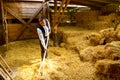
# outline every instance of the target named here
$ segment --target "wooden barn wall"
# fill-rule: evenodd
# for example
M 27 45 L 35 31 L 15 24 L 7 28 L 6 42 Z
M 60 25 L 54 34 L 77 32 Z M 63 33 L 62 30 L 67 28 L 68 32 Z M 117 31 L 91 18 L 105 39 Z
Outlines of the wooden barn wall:
M 5 15 L 7 16 L 7 20 L 8 34 L 9 42 L 19 40 L 29 39 L 38 38 L 38 37 L 37 33 L 35 33 L 36 31 L 36 26 L 38 19 L 38 18 L 40 15 L 40 14 L 36 17 L 35 18 L 30 24 L 34 25 L 33 26 L 29 26 L 35 31 L 34 33 L 31 29 L 28 28 L 24 25 L 18 20 L 13 16 L 7 12 Z M 27 22 L 34 14 L 40 7 L 41 5 L 41 3 L 37 3 L 25 2 L 14 2 L 12 3 L 5 3 L 4 5 L 8 7 L 16 13 L 16 14 Z M 24 31 L 23 28 L 26 27 L 26 28 Z
M 0 25 L 0 45 L 4 44 L 5 42 L 3 35 L 3 28 L 1 24 Z
M 2 23 L 2 19 L 1 6 L 1 2 L 0 5 L 0 45 L 3 44 L 4 44 L 3 31 Z
M 34 13 L 38 10 L 41 5 L 41 3 L 29 2 L 14 2 L 10 3 L 5 3 L 5 7 L 6 6 L 13 10 L 14 12 L 15 10 L 15 14 L 16 13 L 20 16 L 18 17 L 25 18 L 31 18 Z M 14 17 L 10 14 L 8 12 L 7 17 L 9 19 L 14 19 Z M 39 14 L 36 18 L 39 16 L 40 16 Z
M 31 39 L 39 37 L 37 36 L 38 35 L 33 32 L 32 31 L 31 29 L 27 29 L 23 32 L 21 36 L 19 38 L 19 34 L 21 34 L 21 31 L 24 25 L 22 24 L 8 24 L 8 31 L 9 41 L 20 40 L 27 39 Z M 36 31 L 36 27 L 32 27 L 33 30 Z M 36 24 L 31 24 L 34 25 Z
M 76 15 L 77 26 L 78 26 L 85 29 L 103 29 L 107 28 L 114 27 L 115 23 L 113 22 L 115 22 L 116 14 L 114 13 L 110 13 L 106 15 L 102 15 L 102 11 L 95 11 L 89 10 L 91 11 L 77 12 Z
M 103 7 L 102 6 L 101 10 L 103 14 L 107 14 L 116 12 L 117 11 L 119 7 L 116 5 L 108 5 Z
M 62 17 L 60 24 L 61 26 L 65 26 L 70 24 L 71 25 L 70 21 L 71 23 L 71 17 L 70 13 L 67 12 L 66 11 Z

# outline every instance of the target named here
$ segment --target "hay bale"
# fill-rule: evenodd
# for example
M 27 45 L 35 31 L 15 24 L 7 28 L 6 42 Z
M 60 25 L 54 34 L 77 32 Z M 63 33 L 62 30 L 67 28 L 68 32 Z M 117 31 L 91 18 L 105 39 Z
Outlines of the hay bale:
M 116 60 L 120 59 L 120 41 L 114 41 L 114 42 L 106 44 L 105 47 L 105 58 L 110 59 Z
M 95 47 L 89 47 L 81 51 L 80 56 L 81 60 L 84 61 L 93 61 L 94 62 L 98 60 L 104 59 L 104 52 L 103 54 L 104 50 L 104 46 L 99 46 Z
M 95 24 L 93 25 L 95 29 L 100 30 L 108 28 L 111 26 L 109 22 L 105 21 L 96 21 L 91 24 Z
M 100 60 L 98 61 L 97 61 L 95 65 L 96 69 L 96 73 L 100 74 L 105 75 L 110 78 L 115 78 L 115 80 L 119 80 L 120 78 L 119 73 L 120 75 L 120 59 L 119 61 L 107 60 Z
M 91 34 L 90 34 L 88 38 L 91 44 L 96 46 L 97 45 L 101 44 L 100 43 L 101 37 L 101 35 L 97 33 L 93 33 Z
M 100 16 L 97 18 L 101 21 L 104 21 L 111 22 L 116 19 L 116 14 L 114 13 L 112 13 L 106 16 Z
M 99 32 L 102 38 L 103 40 L 104 38 L 104 43 L 109 43 L 113 41 L 117 40 L 116 37 L 116 30 L 115 32 L 113 28 L 107 28 L 109 29 L 104 29 Z

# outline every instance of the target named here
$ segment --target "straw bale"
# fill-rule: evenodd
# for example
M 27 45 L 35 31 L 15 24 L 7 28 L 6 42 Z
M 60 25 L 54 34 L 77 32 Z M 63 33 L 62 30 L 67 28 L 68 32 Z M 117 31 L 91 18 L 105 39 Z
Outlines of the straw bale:
M 99 30 L 108 28 L 112 26 L 109 22 L 105 21 L 97 21 L 90 23 L 93 24 L 94 28 L 95 29 Z
M 94 61 L 104 59 L 104 46 L 99 46 L 95 47 L 89 47 L 81 51 L 80 56 L 81 60 L 84 61 L 91 61 L 96 62 Z
M 92 45 L 99 45 L 100 44 L 101 36 L 100 34 L 96 33 L 91 33 L 89 36 L 89 40 Z
M 97 61 L 95 65 L 96 69 L 96 73 L 108 76 L 110 78 L 115 78 L 115 80 L 119 80 L 120 78 L 119 73 L 120 75 L 120 60 L 116 61 L 110 60 L 101 60 Z
M 106 16 L 100 16 L 97 18 L 101 21 L 104 21 L 111 22 L 116 19 L 116 14 L 114 13 L 112 13 Z
M 117 32 L 116 30 L 115 32 L 113 28 L 106 28 L 108 29 L 104 29 L 100 31 L 98 32 L 100 33 L 92 33 L 88 35 L 88 40 L 89 40 L 91 44 L 96 46 L 97 45 L 109 43 L 113 41 L 120 40 L 115 36 L 117 35 L 119 35 L 119 31 Z M 118 37 L 119 37 L 120 36 L 118 36 Z
M 115 36 L 115 33 L 114 28 L 106 28 L 108 29 L 104 29 L 99 32 L 103 38 L 104 37 Z
M 119 30 L 116 31 L 112 28 L 109 28 L 101 30 L 100 29 L 99 33 L 91 33 L 88 38 L 91 44 L 93 45 L 97 45 L 109 43 L 113 41 L 119 40 Z
M 105 57 L 109 59 L 118 60 L 120 59 L 120 41 L 114 41 L 105 45 Z

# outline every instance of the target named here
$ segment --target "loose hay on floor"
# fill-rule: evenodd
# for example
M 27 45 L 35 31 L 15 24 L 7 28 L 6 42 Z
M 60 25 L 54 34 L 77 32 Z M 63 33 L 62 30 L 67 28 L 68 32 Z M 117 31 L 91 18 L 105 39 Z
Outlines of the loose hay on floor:
M 92 80 L 94 79 L 92 78 L 96 78 L 95 73 L 94 75 L 95 69 L 91 63 L 83 63 L 81 62 L 78 54 L 73 50 L 66 50 L 65 48 L 53 47 L 49 47 L 49 52 L 48 50 L 49 55 L 47 61 L 46 59 L 44 74 L 45 72 L 45 77 L 43 77 L 47 80 L 89 80 L 87 79 Z M 4 58 L 10 66 L 14 71 L 16 75 L 15 80 L 35 80 L 37 72 L 41 62 L 40 51 L 39 45 L 39 41 L 37 40 L 27 40 L 23 41 L 18 41 L 9 43 L 9 49 L 6 53 L 6 56 Z M 89 72 L 86 71 L 90 70 L 89 71 Z M 55 55 L 58 54 L 60 55 Z

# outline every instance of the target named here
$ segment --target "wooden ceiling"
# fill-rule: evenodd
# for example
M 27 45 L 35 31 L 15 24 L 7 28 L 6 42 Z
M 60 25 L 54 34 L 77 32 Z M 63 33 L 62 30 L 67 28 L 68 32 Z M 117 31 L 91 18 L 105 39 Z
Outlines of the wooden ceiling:
M 70 3 L 71 4 L 83 5 L 91 7 L 99 8 L 109 4 L 118 4 L 119 3 L 120 5 L 120 0 L 71 0 Z M 3 0 L 6 1 L 11 1 L 9 2 L 15 1 L 13 2 L 17 1 L 15 2 L 19 1 L 26 2 L 24 1 L 34 2 L 38 2 L 42 0 Z M 57 1 L 61 1 L 63 0 L 59 0 Z M 48 1 L 50 0 L 46 0 Z

